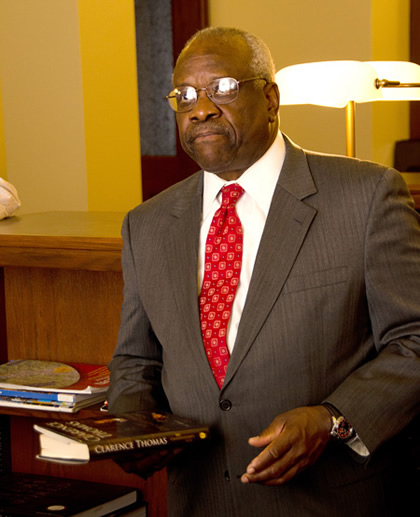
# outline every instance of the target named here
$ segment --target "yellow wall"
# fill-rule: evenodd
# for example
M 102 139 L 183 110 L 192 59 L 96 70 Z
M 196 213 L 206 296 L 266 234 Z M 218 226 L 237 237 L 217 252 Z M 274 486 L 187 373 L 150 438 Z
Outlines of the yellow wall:
M 126 210 L 138 204 L 141 198 L 140 154 L 135 37 L 134 6 L 133 0 L 79 0 L 80 38 L 85 122 L 86 154 L 89 210 Z
M 321 2 L 314 0 L 265 0 L 259 3 L 252 0 L 209 0 L 211 25 L 236 26 L 260 35 L 272 50 L 277 69 L 296 63 L 326 60 L 351 59 L 364 61 L 378 59 L 409 59 L 406 50 L 408 38 L 408 0 L 325 0 Z M 356 153 L 358 157 L 377 160 L 392 165 L 392 151 L 395 140 L 406 137 L 408 126 L 405 103 L 358 104 L 356 111 Z M 319 151 L 345 154 L 345 110 L 312 106 L 286 106 L 281 108 L 281 126 L 283 131 L 303 147 Z M 392 110 L 392 118 L 387 121 Z
M 409 61 L 410 51 L 409 32 L 410 10 L 410 0 L 372 0 L 372 60 L 398 60 Z M 373 130 L 372 135 L 373 149 L 372 160 L 391 165 L 393 164 L 394 145 L 395 141 L 409 138 L 409 102 L 378 102 L 373 104 Z
M 7 179 L 17 187 L 22 203 L 21 213 L 55 210 L 102 210 L 125 211 L 141 201 L 138 115 L 137 108 L 133 1 L 129 0 L 38 0 L 34 2 L 26 0 L 0 0 L 0 79 L 2 95 L 5 160 Z

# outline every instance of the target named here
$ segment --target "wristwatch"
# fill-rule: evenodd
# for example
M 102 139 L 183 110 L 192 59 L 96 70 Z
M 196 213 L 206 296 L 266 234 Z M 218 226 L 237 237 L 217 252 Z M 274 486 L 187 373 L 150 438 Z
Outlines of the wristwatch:
M 344 443 L 348 442 L 354 435 L 354 430 L 352 426 L 348 420 L 332 405 L 327 403 L 321 404 L 328 410 L 331 416 L 332 423 L 331 427 L 330 434 L 333 440 L 338 441 Z

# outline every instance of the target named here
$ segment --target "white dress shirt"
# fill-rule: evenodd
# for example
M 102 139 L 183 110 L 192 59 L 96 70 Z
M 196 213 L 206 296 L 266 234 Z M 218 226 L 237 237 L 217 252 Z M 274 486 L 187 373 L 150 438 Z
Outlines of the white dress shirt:
M 238 180 L 229 182 L 222 179 L 214 173 L 204 172 L 203 206 L 199 247 L 198 272 L 198 292 L 200 294 L 204 270 L 205 254 L 204 250 L 209 228 L 215 212 L 220 206 L 222 196 L 220 191 L 223 186 L 232 183 L 238 183 L 245 191 L 236 204 L 237 213 L 241 221 L 243 229 L 243 255 L 240 279 L 233 304 L 231 317 L 228 324 L 227 343 L 230 353 L 233 349 L 253 270 L 257 253 L 274 192 L 285 157 L 285 142 L 280 131 L 274 142 L 264 155 L 241 175 Z

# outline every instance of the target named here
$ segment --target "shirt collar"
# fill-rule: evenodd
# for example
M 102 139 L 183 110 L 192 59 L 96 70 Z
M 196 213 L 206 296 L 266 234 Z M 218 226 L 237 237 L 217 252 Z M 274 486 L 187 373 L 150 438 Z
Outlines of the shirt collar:
M 273 143 L 263 156 L 252 165 L 242 174 L 238 180 L 227 182 L 215 174 L 205 171 L 204 172 L 203 211 L 202 215 L 204 219 L 210 211 L 214 212 L 213 203 L 216 202 L 218 194 L 223 186 L 230 183 L 236 183 L 240 184 L 247 194 L 251 196 L 267 216 L 269 210 L 272 198 L 286 154 L 284 139 L 280 131 Z

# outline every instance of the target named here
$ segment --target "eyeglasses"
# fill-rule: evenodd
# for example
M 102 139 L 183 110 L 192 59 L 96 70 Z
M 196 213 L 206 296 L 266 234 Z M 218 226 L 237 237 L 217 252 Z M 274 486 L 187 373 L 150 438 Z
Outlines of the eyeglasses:
M 209 99 L 216 104 L 227 104 L 232 102 L 237 99 L 239 92 L 239 85 L 242 83 L 255 80 L 263 80 L 268 84 L 268 80 L 262 77 L 254 77 L 238 81 L 231 77 L 224 77 L 211 81 L 205 88 L 195 88 L 192 86 L 183 86 L 174 88 L 166 97 L 171 108 L 176 112 L 187 112 L 193 109 L 197 102 L 198 98 L 198 92 L 205 90 Z

